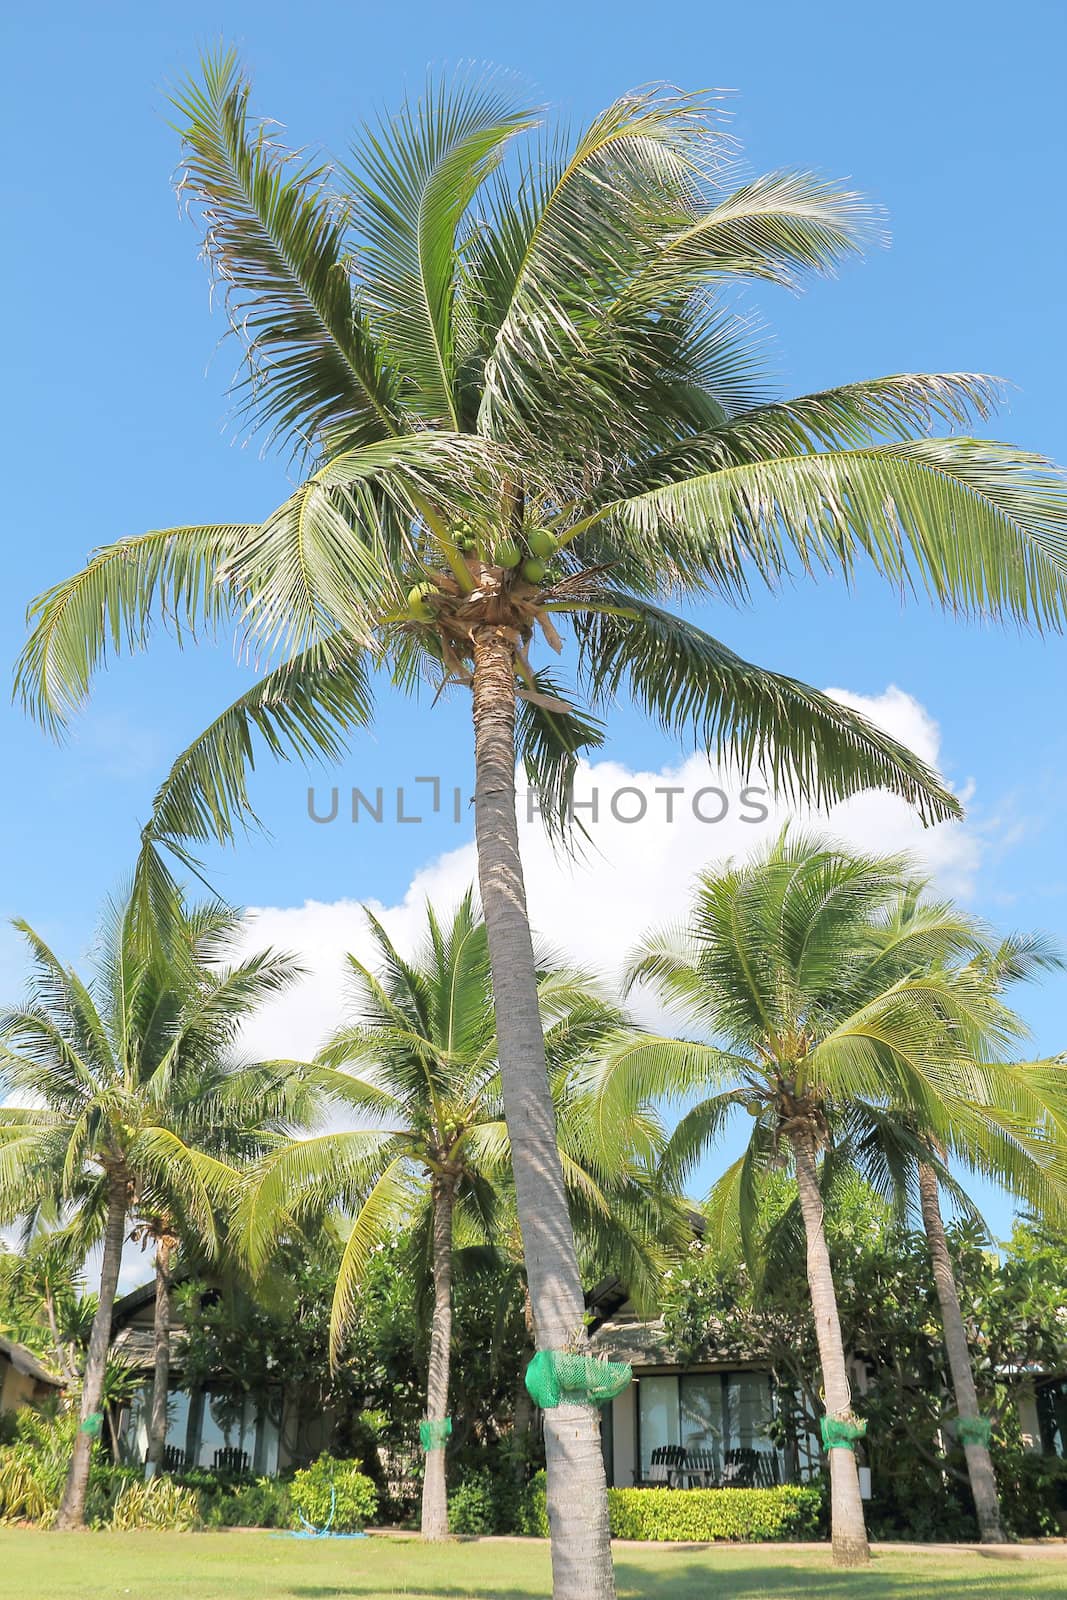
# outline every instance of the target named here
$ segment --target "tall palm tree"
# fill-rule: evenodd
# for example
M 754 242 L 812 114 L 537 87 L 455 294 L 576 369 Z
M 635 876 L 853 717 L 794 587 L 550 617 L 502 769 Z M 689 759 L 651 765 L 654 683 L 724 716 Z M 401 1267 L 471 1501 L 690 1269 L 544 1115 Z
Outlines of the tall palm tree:
M 702 100 L 654 90 L 623 96 L 577 134 L 543 132 L 506 82 L 470 78 L 436 85 L 359 140 L 353 162 L 339 167 L 299 158 L 248 113 L 249 85 L 229 52 L 210 59 L 176 100 L 183 147 L 181 192 L 204 223 L 205 248 L 248 356 L 238 391 L 250 419 L 308 462 L 300 487 L 261 524 L 191 524 L 118 541 L 35 602 L 18 682 L 29 710 L 54 726 L 81 704 L 108 648 L 142 648 L 156 615 L 185 638 L 233 621 L 271 669 L 181 755 L 158 793 L 152 830 L 170 840 L 228 839 L 246 800 L 255 735 L 277 755 L 336 756 L 371 718 L 373 668 L 407 691 L 423 677 L 472 691 L 479 876 L 499 1011 L 500 1057 L 530 1289 L 542 1348 L 562 1349 L 582 1333 L 582 1295 L 545 1066 L 514 805 L 517 754 L 561 826 L 577 758 L 603 737 L 594 713 L 622 689 L 679 736 L 765 769 L 777 788 L 818 803 L 884 785 L 934 820 L 959 810 L 934 773 L 859 715 L 793 679 L 759 668 L 666 607 L 675 596 L 743 598 L 753 583 L 776 587 L 793 572 L 853 571 L 865 560 L 897 586 L 922 585 L 947 608 L 1059 625 L 1067 592 L 1067 498 L 1047 461 L 1006 444 L 926 433 L 988 416 L 996 385 L 976 374 L 892 375 L 786 401 L 771 398 L 750 339 L 722 296 L 735 279 L 790 283 L 833 267 L 871 236 L 871 213 L 850 189 L 792 170 L 731 186 L 733 149 Z M 606 1499 L 595 1407 L 545 1416 L 556 1600 L 613 1594 Z M 529 660 L 534 637 L 575 654 L 575 686 Z
M 98 1298 L 83 1375 L 80 1425 L 57 1527 L 83 1526 L 93 1435 L 99 1431 L 107 1356 L 123 1247 L 130 1217 L 165 1209 L 186 1219 L 210 1245 L 215 1235 L 215 1215 L 234 1201 L 235 1170 L 191 1137 L 204 1126 L 188 1112 L 252 1009 L 290 983 L 297 970 L 290 960 L 267 950 L 229 967 L 222 963 L 239 915 L 216 905 L 189 909 L 176 901 L 148 936 L 135 892 L 108 913 L 90 981 L 85 984 L 26 923 L 18 923 L 33 961 L 33 975 L 26 1001 L 0 1018 L 0 1067 L 15 1103 L 0 1108 L 0 1218 L 33 1215 L 43 1207 L 79 1209 L 103 1240 Z
M 315 1084 L 326 1100 L 370 1116 L 375 1126 L 328 1131 L 284 1145 L 266 1159 L 245 1193 L 238 1224 L 252 1266 L 262 1270 L 285 1231 L 337 1207 L 354 1211 L 339 1265 L 331 1321 L 331 1355 L 336 1358 L 357 1310 L 363 1276 L 375 1248 L 414 1218 L 418 1258 L 428 1262 L 432 1289 L 421 1529 L 426 1540 L 448 1535 L 445 1448 L 449 1427 L 449 1374 L 452 1332 L 452 1283 L 456 1242 L 497 1245 L 512 1215 L 508 1199 L 509 1139 L 503 1113 L 487 932 L 469 890 L 447 922 L 427 905 L 425 940 L 413 960 L 405 959 L 375 915 L 366 913 L 377 952 L 377 971 L 348 956 L 354 1017 L 325 1046 Z M 640 1280 L 654 1273 L 639 1226 L 632 1228 L 634 1183 L 626 1184 L 624 1150 L 603 1188 L 583 1155 L 581 1118 L 572 1087 L 576 1068 L 622 1019 L 580 972 L 542 966 L 537 990 L 560 1124 L 564 1178 L 578 1220 L 596 1218 L 599 1236 Z M 622 1207 L 615 1209 L 616 1191 L 624 1191 Z
M 664 1152 L 665 1170 L 679 1179 L 720 1135 L 728 1118 L 742 1108 L 752 1115 L 752 1133 L 744 1154 L 720 1181 L 713 1211 L 731 1211 L 752 1254 L 762 1179 L 788 1161 L 796 1180 L 824 1392 L 832 1492 L 832 1532 L 835 1561 L 846 1566 L 867 1561 L 868 1550 L 855 1456 L 850 1440 L 856 1429 L 825 1228 L 818 1160 L 838 1123 L 851 1131 L 884 1126 L 887 1112 L 905 1106 L 920 1130 L 943 1128 L 962 1116 L 974 1082 L 974 1063 L 1012 1031 L 1000 1007 L 990 1005 L 987 984 L 967 981 L 957 962 L 973 949 L 974 925 L 945 906 L 921 908 L 889 934 L 884 927 L 908 882 L 905 860 L 855 855 L 810 838 L 785 835 L 749 865 L 701 875 L 689 926 L 646 939 L 633 961 L 628 981 L 643 981 L 722 1046 L 635 1033 L 613 1042 L 598 1070 L 600 1097 L 612 1120 L 663 1095 L 701 1095 L 681 1119 Z M 1030 1140 L 1036 1151 L 1042 1135 L 1034 1126 Z
M 923 1125 L 911 1104 L 876 1104 L 863 1099 L 848 1108 L 842 1156 L 855 1158 L 862 1171 L 919 1215 L 929 1248 L 958 1423 L 982 1542 L 998 1543 L 1004 1540 L 995 1472 L 988 1444 L 988 1423 L 981 1417 L 967 1335 L 940 1198 L 946 1180 L 956 1196 L 965 1199 L 945 1168 L 950 1155 L 955 1164 L 1003 1186 L 1039 1214 L 1062 1219 L 1067 1203 L 1067 1187 L 1062 1136 L 1067 1100 L 1065 1075 L 1052 1064 L 990 1063 L 978 1061 L 967 1075 L 966 1100 L 929 1101 Z M 925 882 L 916 879 L 871 932 L 887 966 L 882 971 L 902 976 L 937 961 L 946 980 L 958 969 L 962 982 L 987 986 L 987 1030 L 1004 1044 L 1025 1040 L 1027 1025 L 999 999 L 1005 986 L 1063 966 L 1059 952 L 1041 935 L 1012 935 L 994 942 L 982 922 L 929 899 Z M 955 954 L 937 948 L 937 929 L 955 923 Z

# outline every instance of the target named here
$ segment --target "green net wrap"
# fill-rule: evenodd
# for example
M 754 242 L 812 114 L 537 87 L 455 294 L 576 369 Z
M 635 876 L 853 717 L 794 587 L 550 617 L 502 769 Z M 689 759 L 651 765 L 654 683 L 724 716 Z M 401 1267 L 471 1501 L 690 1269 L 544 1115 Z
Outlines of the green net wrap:
M 984 1415 L 973 1418 L 957 1418 L 955 1425 L 958 1438 L 963 1445 L 982 1445 L 988 1447 L 992 1433 L 992 1420 Z
M 89 1414 L 80 1424 L 79 1431 L 93 1437 L 98 1437 L 102 1431 L 104 1416 L 102 1412 L 97 1411 Z
M 854 1449 L 856 1441 L 865 1437 L 867 1430 L 866 1419 L 833 1417 L 824 1415 L 820 1419 L 820 1428 L 823 1444 L 826 1449 Z
M 425 1419 L 420 1423 L 419 1434 L 422 1449 L 427 1452 L 436 1449 L 443 1449 L 452 1432 L 452 1420 L 449 1416 L 442 1419 Z
M 562 1351 L 541 1350 L 537 1352 L 526 1369 L 525 1386 L 532 1399 L 543 1409 L 551 1409 L 563 1405 L 591 1404 L 602 1407 L 624 1390 L 631 1381 L 632 1373 L 629 1364 L 612 1362 L 591 1355 Z

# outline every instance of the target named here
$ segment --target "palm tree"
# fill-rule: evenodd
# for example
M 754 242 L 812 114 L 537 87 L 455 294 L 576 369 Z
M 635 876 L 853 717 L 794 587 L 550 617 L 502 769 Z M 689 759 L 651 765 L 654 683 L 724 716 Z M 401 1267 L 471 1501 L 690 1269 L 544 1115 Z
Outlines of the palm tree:
M 988 1422 L 981 1416 L 969 1346 L 941 1204 L 943 1185 L 970 1206 L 945 1167 L 950 1154 L 956 1164 L 1002 1185 L 1040 1214 L 1062 1217 L 1067 1200 L 1061 1131 L 1064 1115 L 1064 1082 L 1053 1066 L 976 1062 L 968 1076 L 965 1101 L 928 1102 L 924 1127 L 909 1104 L 889 1106 L 860 1101 L 849 1108 L 846 1120 L 852 1129 L 841 1153 L 853 1156 L 866 1177 L 895 1192 L 904 1205 L 918 1210 L 929 1248 L 958 1422 L 982 1542 L 998 1543 L 1004 1540 L 995 1472 L 988 1444 Z M 963 983 L 987 985 L 988 1032 L 1005 1044 L 1026 1038 L 1026 1025 L 999 998 L 1005 986 L 1063 966 L 1062 957 L 1042 935 L 1012 935 L 993 943 L 984 924 L 926 896 L 927 884 L 916 878 L 872 933 L 885 959 L 900 977 L 946 958 L 945 946 L 938 949 L 938 930 L 955 923 L 956 963 Z M 951 953 L 941 976 L 952 978 Z
M 423 678 L 472 691 L 479 877 L 499 1012 L 500 1062 L 529 1283 L 542 1348 L 560 1350 L 582 1334 L 582 1291 L 548 1089 L 514 804 L 516 755 L 541 790 L 552 825 L 563 826 L 577 758 L 603 737 L 594 713 L 624 689 L 674 733 L 764 770 L 780 790 L 819 803 L 883 785 L 933 819 L 958 814 L 957 802 L 918 760 L 858 715 L 797 681 L 759 668 L 666 607 L 673 597 L 743 597 L 753 582 L 775 588 L 794 571 L 851 573 L 865 560 L 897 586 L 922 585 L 948 608 L 1059 625 L 1067 592 L 1067 499 L 1047 461 L 1011 446 L 968 437 L 927 438 L 932 423 L 960 429 L 990 413 L 996 385 L 975 374 L 895 375 L 789 400 L 770 399 L 752 343 L 723 297 L 734 280 L 789 282 L 833 267 L 871 236 L 871 214 L 854 192 L 801 171 L 776 172 L 731 189 L 732 149 L 703 101 L 656 90 L 623 96 L 576 136 L 534 132 L 538 118 L 492 78 L 437 84 L 359 141 L 353 163 L 337 169 L 298 157 L 248 114 L 249 85 L 230 53 L 211 58 L 176 100 L 184 151 L 180 191 L 203 221 L 206 251 L 249 359 L 238 389 L 249 418 L 309 463 L 300 487 L 260 525 L 193 524 L 120 540 L 35 602 L 18 680 L 27 707 L 53 727 L 80 705 L 108 648 L 142 648 L 155 615 L 186 639 L 232 620 L 271 669 L 180 756 L 158 793 L 151 829 L 160 840 L 228 839 L 246 804 L 255 735 L 276 754 L 335 758 L 371 719 L 373 668 L 407 691 Z M 556 1600 L 613 1594 L 598 1416 L 592 1405 L 545 1416 Z M 533 637 L 575 652 L 575 687 L 529 661 Z
M 975 926 L 945 906 L 916 907 L 908 921 L 888 926 L 909 878 L 904 859 L 865 857 L 788 832 L 749 865 L 701 875 L 689 927 L 648 938 L 634 957 L 628 982 L 645 981 L 703 1031 L 723 1039 L 722 1046 L 635 1033 L 613 1042 L 598 1070 L 600 1099 L 613 1120 L 664 1095 L 701 1094 L 673 1132 L 664 1156 L 665 1171 L 679 1181 L 720 1134 L 727 1119 L 742 1107 L 754 1118 L 747 1149 L 718 1184 L 711 1216 L 733 1216 L 748 1254 L 755 1255 L 761 1180 L 788 1161 L 795 1175 L 824 1391 L 832 1491 L 834 1561 L 847 1566 L 867 1561 L 868 1551 L 853 1443 L 857 1436 L 825 1227 L 818 1158 L 838 1126 L 853 1140 L 874 1128 L 884 1135 L 887 1115 L 904 1107 L 920 1132 L 959 1123 L 962 1137 L 967 1104 L 983 1049 L 1011 1033 L 1002 1008 L 989 1004 L 988 984 L 968 982 L 958 960 L 972 955 Z M 1036 1158 L 1041 1137 L 1035 1126 L 1029 1144 Z M 1020 1125 L 1015 1140 L 1029 1142 Z
M 84 1368 L 79 1429 L 57 1527 L 82 1527 L 93 1437 L 99 1431 L 108 1349 L 122 1253 L 130 1217 L 167 1212 L 183 1218 L 209 1244 L 215 1239 L 215 1214 L 233 1201 L 235 1170 L 191 1137 L 205 1125 L 188 1113 L 236 1035 L 242 1019 L 296 976 L 293 962 L 268 950 L 230 967 L 221 963 L 238 924 L 238 914 L 216 905 L 189 909 L 175 901 L 148 936 L 136 891 L 108 912 L 91 982 L 84 983 L 25 922 L 18 923 L 33 960 L 33 976 L 26 1001 L 0 1019 L 0 1065 L 15 1102 L 0 1109 L 0 1217 L 33 1216 L 44 1207 L 79 1210 L 86 1236 L 96 1229 L 102 1242 L 99 1295 Z
M 456 1243 L 496 1246 L 508 1230 L 509 1137 L 503 1115 L 487 933 L 469 890 L 447 923 L 428 904 L 424 944 L 413 960 L 405 959 L 375 915 L 365 911 L 379 959 L 377 971 L 348 956 L 354 1016 L 325 1046 L 315 1084 L 327 1100 L 372 1116 L 375 1127 L 327 1131 L 283 1146 L 266 1158 L 244 1197 L 239 1225 L 252 1266 L 262 1270 L 285 1231 L 337 1207 L 354 1211 L 339 1264 L 331 1321 L 331 1357 L 337 1359 L 358 1307 L 362 1280 L 375 1248 L 396 1234 L 415 1213 L 415 1259 L 428 1262 L 432 1291 L 421 1528 L 424 1539 L 441 1539 L 448 1533 L 445 1452 L 448 1433 L 453 1271 Z M 634 1222 L 633 1181 L 627 1181 L 624 1150 L 603 1188 L 582 1151 L 582 1121 L 572 1086 L 576 1067 L 622 1020 L 579 972 L 543 966 L 538 993 L 560 1126 L 564 1177 L 579 1226 L 595 1218 L 601 1248 L 611 1248 L 639 1281 L 654 1275 L 639 1222 Z

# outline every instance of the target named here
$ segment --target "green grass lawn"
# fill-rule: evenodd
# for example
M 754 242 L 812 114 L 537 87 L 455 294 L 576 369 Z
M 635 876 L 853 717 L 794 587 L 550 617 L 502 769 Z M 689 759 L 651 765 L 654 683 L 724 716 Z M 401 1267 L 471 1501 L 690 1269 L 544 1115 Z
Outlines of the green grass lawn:
M 153 1534 L 149 1533 L 64 1535 L 0 1528 L 0 1593 L 21 1600 L 277 1600 L 398 1600 L 537 1600 L 550 1594 L 548 1548 L 539 1542 L 457 1543 L 435 1548 L 389 1538 L 316 1543 L 278 1538 L 266 1533 Z M 837 1595 L 864 1600 L 964 1600 L 982 1596 L 1027 1597 L 1062 1596 L 1067 1590 L 1067 1548 L 1061 1560 L 995 1561 L 968 1551 L 950 1554 L 878 1553 L 871 1569 L 861 1573 L 833 1572 L 827 1552 L 793 1552 L 765 1546 L 725 1547 L 677 1551 L 617 1549 L 618 1593 L 630 1600 L 750 1600 Z

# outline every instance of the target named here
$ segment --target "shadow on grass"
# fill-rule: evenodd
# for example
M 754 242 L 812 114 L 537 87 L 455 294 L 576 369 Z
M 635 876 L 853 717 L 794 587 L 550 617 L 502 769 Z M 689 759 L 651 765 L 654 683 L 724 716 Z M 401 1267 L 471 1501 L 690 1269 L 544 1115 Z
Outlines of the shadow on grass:
M 817 1564 L 752 1562 L 743 1566 L 721 1567 L 710 1550 L 703 1559 L 680 1559 L 661 1571 L 623 1557 L 615 1561 L 619 1600 L 707 1600 L 710 1592 L 718 1600 L 760 1600 L 764 1597 L 847 1595 L 850 1600 L 978 1600 L 991 1594 L 1009 1596 L 1055 1594 L 1056 1588 L 1046 1584 L 1053 1574 L 1031 1566 L 1025 1581 L 1016 1563 L 975 1562 L 962 1572 L 887 1570 L 885 1560 L 875 1557 L 871 1567 L 861 1570 L 834 1569 L 828 1560 Z M 498 1581 L 479 1579 L 473 1572 L 468 1582 L 425 1586 L 424 1580 L 402 1590 L 406 1600 L 539 1600 L 549 1592 L 526 1586 L 502 1587 Z M 381 1587 L 370 1572 L 341 1584 L 294 1586 L 289 1592 L 300 1600 L 357 1600 L 361 1592 L 376 1594 Z

